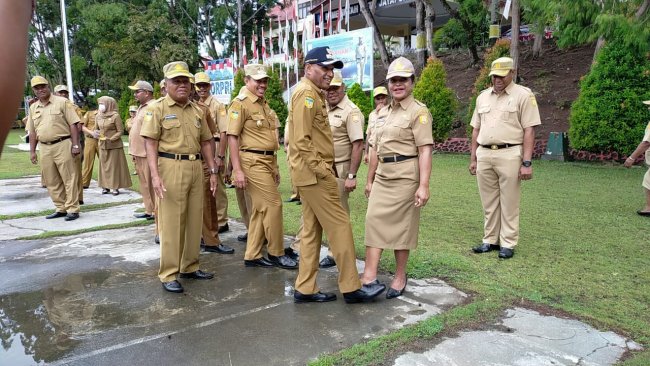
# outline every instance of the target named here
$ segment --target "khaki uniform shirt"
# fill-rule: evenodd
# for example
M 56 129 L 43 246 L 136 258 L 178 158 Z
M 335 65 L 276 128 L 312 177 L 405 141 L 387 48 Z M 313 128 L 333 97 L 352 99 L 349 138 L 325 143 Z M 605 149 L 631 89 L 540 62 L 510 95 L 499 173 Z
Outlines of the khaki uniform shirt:
M 208 108 L 212 116 L 213 121 L 215 122 L 218 130 L 214 137 L 218 137 L 219 133 L 227 131 L 228 124 L 227 117 L 227 113 L 226 106 L 220 102 L 215 98 L 211 94 L 203 103 L 208 106 Z
M 86 128 L 92 131 L 97 130 L 96 121 L 96 116 L 98 112 L 98 110 L 92 110 L 87 112 L 86 113 L 82 118 L 82 122 Z M 94 137 L 90 135 L 86 135 L 86 137 L 90 138 L 94 138 Z
M 60 97 L 52 94 L 46 105 L 39 100 L 30 106 L 30 112 L 28 117 L 27 128 L 31 136 L 36 136 L 39 141 L 50 142 L 70 135 L 70 126 L 81 121 L 74 108 L 74 104 L 66 98 Z
M 471 126 L 480 129 L 477 141 L 479 145 L 504 144 L 523 144 L 524 129 L 541 124 L 540 116 L 535 97 L 530 89 L 511 82 L 500 95 L 493 92 L 493 88 L 486 89 L 478 96 L 473 116 L 471 122 Z
M 124 127 L 127 132 L 130 132 L 131 128 L 132 130 L 133 122 L 134 118 L 129 118 L 125 121 L 125 125 Z
M 198 154 L 201 150 L 201 142 L 213 139 L 207 124 L 206 118 L 202 110 L 192 102 L 182 105 L 178 104 L 169 95 L 149 104 L 146 108 L 140 135 L 149 138 L 159 141 L 158 151 L 162 152 L 178 154 Z
M 120 117 L 117 112 L 113 112 L 108 115 L 98 114 L 96 118 L 97 123 L 97 127 L 100 131 L 99 145 L 103 149 L 108 150 L 112 149 L 123 148 L 123 143 L 121 137 L 124 131 L 123 125 Z
M 209 108 L 205 103 L 200 101 L 195 101 L 196 105 L 202 110 L 206 118 L 206 121 L 211 134 L 214 136 L 218 136 L 219 134 L 219 130 L 213 119 L 212 114 L 209 109 Z
M 335 156 L 335 163 L 341 163 L 351 160 L 352 148 L 352 142 L 363 140 L 363 134 L 364 118 L 359 108 L 345 95 L 341 101 L 335 106 L 328 109 L 328 117 L 333 139 Z
M 426 105 L 418 101 L 411 95 L 399 102 L 393 101 L 388 105 L 384 107 L 377 112 L 377 117 L 371 138 L 371 144 L 376 150 L 379 157 L 394 155 L 413 156 L 418 155 L 418 146 L 433 145 L 432 128 L 432 117 Z
M 265 99 L 257 97 L 244 86 L 238 95 L 232 102 L 228 111 L 228 122 L 227 135 L 239 136 L 239 141 L 240 149 L 246 149 L 270 151 L 276 151 L 279 147 L 276 131 L 278 127 L 277 120 Z
M 373 110 L 369 115 L 368 120 L 368 124 L 366 130 L 366 138 L 368 138 L 372 134 L 376 122 L 378 110 Z M 368 142 L 370 143 L 370 139 Z
M 292 95 L 289 108 L 291 112 L 289 138 L 289 159 L 292 169 L 292 181 L 295 186 L 305 186 L 317 183 L 317 177 L 324 177 L 331 172 L 334 156 L 333 140 L 328 118 L 325 99 L 322 91 L 311 81 L 303 77 Z
M 146 157 L 145 140 L 140 134 L 142 127 L 145 114 L 147 107 L 155 101 L 151 100 L 146 103 L 139 106 L 135 116 L 133 117 L 132 122 L 131 130 L 129 136 L 129 151 L 130 155 L 138 157 Z
M 645 129 L 645 134 L 643 137 L 643 141 L 645 141 L 650 142 L 650 122 L 648 122 L 648 124 Z M 645 151 L 645 161 L 646 165 L 650 166 L 650 148 L 647 148 L 649 149 Z

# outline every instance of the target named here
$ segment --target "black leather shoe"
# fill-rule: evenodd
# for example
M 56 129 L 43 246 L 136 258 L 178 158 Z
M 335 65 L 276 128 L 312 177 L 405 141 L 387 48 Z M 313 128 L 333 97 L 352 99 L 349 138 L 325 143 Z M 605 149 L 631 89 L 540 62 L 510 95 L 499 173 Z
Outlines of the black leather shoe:
M 56 218 L 65 217 L 67 216 L 67 213 L 65 212 L 61 212 L 55 211 L 55 212 L 51 214 L 46 216 L 45 218 L 48 219 L 52 219 Z
M 328 268 L 336 266 L 336 263 L 334 258 L 328 255 L 324 259 L 319 262 L 319 267 L 322 268 Z
M 292 197 L 285 202 L 299 202 L 300 200 L 300 198 L 296 197 Z
M 485 253 L 495 250 L 499 250 L 500 246 L 498 245 L 486 243 L 482 243 L 482 244 L 476 247 L 472 248 L 473 252 L 478 254 Z
M 84 205 L 84 201 L 83 200 L 79 200 L 79 204 L 82 205 Z
M 101 191 L 102 194 L 106 194 L 110 193 L 110 190 L 108 189 L 102 189 L 102 193 Z
M 203 246 L 203 248 L 206 252 L 210 252 L 222 254 L 234 254 L 235 250 L 232 248 L 223 244 L 218 244 L 220 245 L 212 246 Z
M 246 242 L 248 237 L 248 233 L 246 232 L 247 233 L 243 234 L 237 236 L 237 240 L 241 242 Z
M 135 216 L 133 217 L 141 219 L 153 220 L 154 218 L 154 216 L 150 214 L 144 213 L 138 213 L 133 215 Z
M 80 213 L 68 213 L 65 218 L 64 220 L 67 221 L 72 221 L 78 219 L 80 215 L 78 214 Z
M 338 297 L 333 293 L 326 293 L 318 292 L 314 294 L 308 294 L 306 295 L 294 290 L 294 303 L 321 302 L 326 302 L 335 301 Z
M 268 255 L 269 262 L 273 263 L 276 266 L 285 269 L 298 269 L 298 263 L 287 255 L 278 256 L 274 256 L 269 254 Z
M 225 233 L 225 232 L 229 231 L 229 227 L 227 223 L 226 224 L 218 228 L 218 233 Z
M 382 293 L 386 289 L 385 285 L 378 282 L 379 281 L 374 281 L 373 283 L 367 284 L 362 285 L 362 287 L 354 292 L 344 293 L 344 299 L 346 303 L 358 303 L 371 300 Z
M 160 239 L 158 235 L 156 235 L 154 239 L 154 242 L 159 245 L 160 245 Z
M 293 248 L 287 247 L 289 248 L 285 248 L 284 251 L 285 255 L 297 262 L 299 262 L 299 253 L 292 249 Z
M 514 250 L 509 248 L 501 248 L 499 252 L 499 253 L 498 257 L 502 259 L 508 259 L 514 256 Z
M 166 291 L 174 293 L 182 293 L 184 290 L 182 286 L 177 280 L 173 280 L 173 281 L 166 282 L 162 282 L 162 286 Z
M 260 258 L 253 260 L 244 260 L 244 263 L 246 267 L 274 267 L 275 265 L 264 257 L 260 257 Z
M 189 273 L 180 273 L 179 277 L 181 278 L 185 278 L 203 280 L 208 280 L 213 278 L 214 274 L 209 272 L 205 272 L 201 270 L 197 270 L 197 271 Z
M 405 291 L 408 279 L 408 276 L 406 276 L 405 280 L 405 284 L 403 288 L 401 290 L 397 290 L 391 287 L 388 288 L 386 295 L 386 299 L 390 299 L 395 298 L 401 296 L 404 292 Z

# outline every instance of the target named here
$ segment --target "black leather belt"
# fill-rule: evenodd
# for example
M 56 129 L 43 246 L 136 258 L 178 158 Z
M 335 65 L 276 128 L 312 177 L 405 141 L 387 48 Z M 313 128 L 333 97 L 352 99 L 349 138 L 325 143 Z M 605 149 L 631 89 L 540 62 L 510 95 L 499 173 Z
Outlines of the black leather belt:
M 214 141 L 219 142 L 220 142 L 220 137 L 214 137 Z
M 202 160 L 202 156 L 199 152 L 199 154 L 175 154 L 162 152 L 158 152 L 158 156 L 171 159 L 178 160 L 188 160 L 192 161 L 197 160 Z
M 275 151 L 267 151 L 259 150 L 245 149 L 241 149 L 241 151 L 243 151 L 257 154 L 264 155 L 275 155 Z
M 65 136 L 67 137 L 63 137 L 49 142 L 42 141 L 38 141 L 46 145 L 52 145 L 60 142 L 71 138 L 71 136 Z
M 406 160 L 418 157 L 417 155 L 413 156 L 391 155 L 393 156 L 383 156 L 379 157 L 379 160 L 384 163 L 395 162 L 405 161 Z
M 522 144 L 493 144 L 489 145 L 480 145 L 481 147 L 489 149 L 494 150 L 502 149 L 520 145 Z

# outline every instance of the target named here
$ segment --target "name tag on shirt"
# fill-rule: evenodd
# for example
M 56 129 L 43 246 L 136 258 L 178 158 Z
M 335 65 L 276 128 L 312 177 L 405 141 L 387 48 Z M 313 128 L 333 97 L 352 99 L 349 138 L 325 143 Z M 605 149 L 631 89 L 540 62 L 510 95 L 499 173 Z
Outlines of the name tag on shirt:
M 164 116 L 164 120 L 166 120 L 177 119 L 177 115 L 173 114 L 168 115 Z

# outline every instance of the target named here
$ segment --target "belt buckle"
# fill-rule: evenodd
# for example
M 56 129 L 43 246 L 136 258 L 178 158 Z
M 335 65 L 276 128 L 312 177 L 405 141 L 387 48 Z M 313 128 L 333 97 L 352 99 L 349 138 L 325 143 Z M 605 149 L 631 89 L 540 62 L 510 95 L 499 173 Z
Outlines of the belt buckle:
M 380 162 L 384 163 L 382 162 L 384 162 L 384 157 L 382 156 L 379 157 Z
M 190 154 L 189 156 L 189 160 L 192 161 L 196 160 L 196 154 Z
M 492 144 L 491 146 L 490 144 L 490 149 L 493 150 L 498 150 L 498 145 L 494 144 Z

